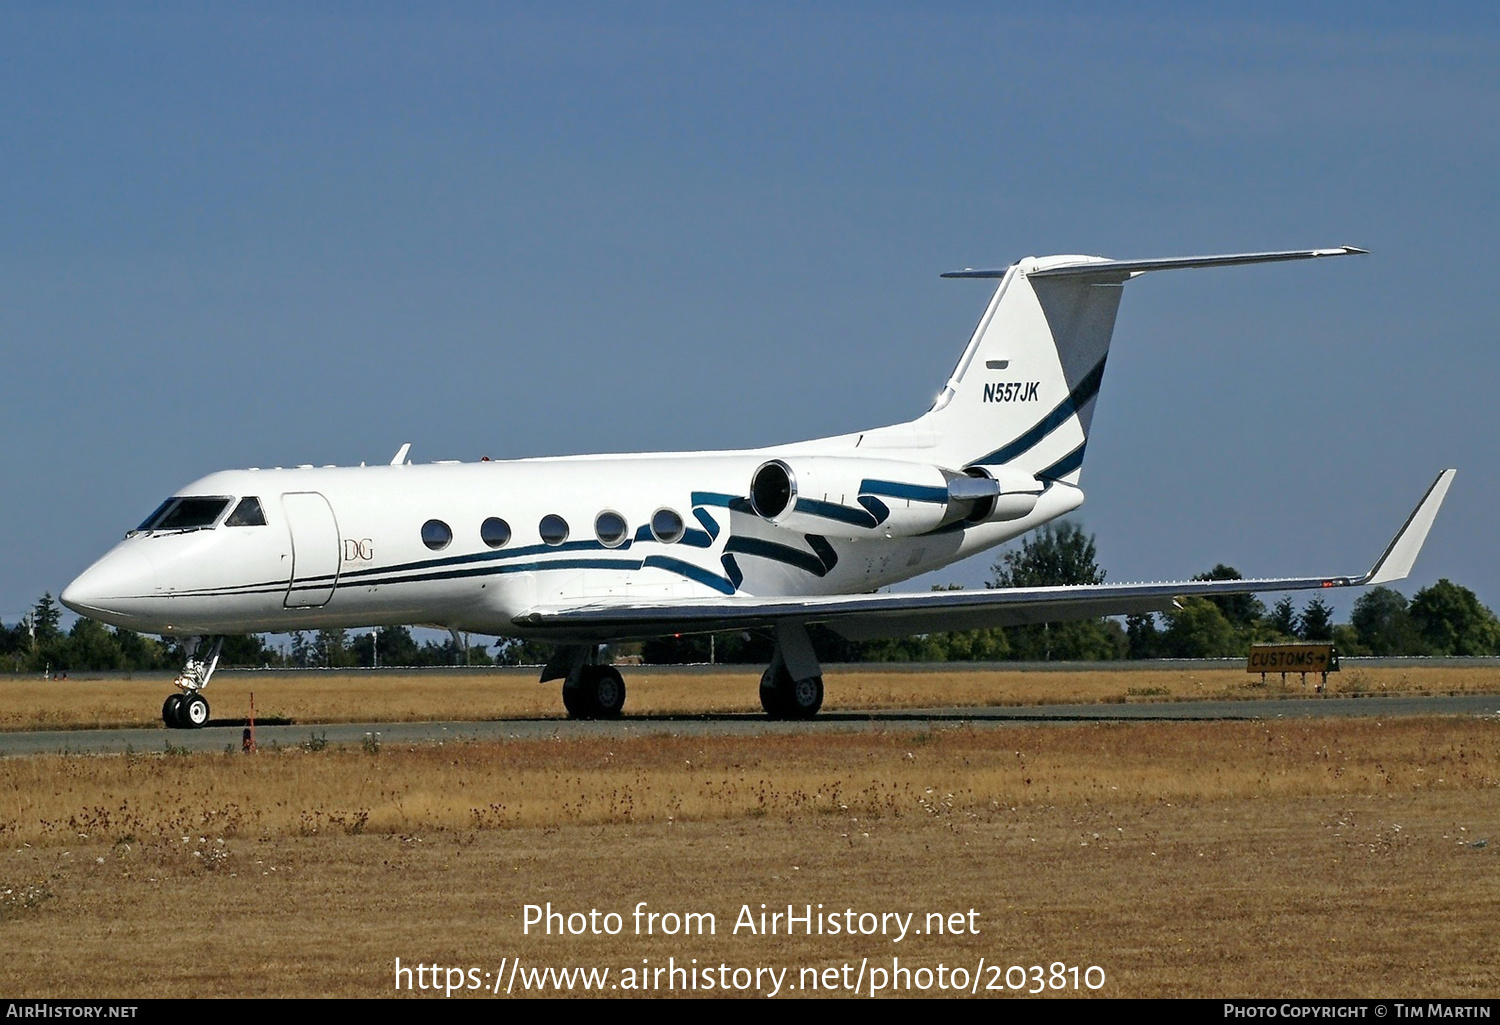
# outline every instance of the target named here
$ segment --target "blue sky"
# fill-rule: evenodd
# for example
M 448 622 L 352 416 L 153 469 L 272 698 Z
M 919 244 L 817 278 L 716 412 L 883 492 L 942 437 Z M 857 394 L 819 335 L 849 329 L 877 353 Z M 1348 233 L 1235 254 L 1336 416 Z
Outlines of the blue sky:
M 1489 5 L 1077 5 L 1012 13 L 1000 5 L 828 4 L 771 5 L 6 5 L 0 9 L 0 437 L 0 619 L 9 625 L 43 590 L 55 593 L 174 489 L 216 468 L 385 460 L 406 440 L 418 459 L 767 445 L 907 419 L 928 407 L 988 298 L 984 283 L 940 281 L 940 271 L 1062 251 L 1127 258 L 1354 243 L 1373 255 L 1335 262 L 1152 275 L 1127 287 L 1083 474 L 1085 524 L 1112 580 L 1180 578 L 1225 561 L 1250 574 L 1362 571 L 1442 466 L 1461 472 L 1406 593 L 1446 575 L 1500 607 L 1500 561 L 1493 540 L 1500 476 L 1492 393 L 1500 373 L 1495 167 L 1500 166 L 1500 20 Z M 939 575 L 977 587 L 990 557 Z

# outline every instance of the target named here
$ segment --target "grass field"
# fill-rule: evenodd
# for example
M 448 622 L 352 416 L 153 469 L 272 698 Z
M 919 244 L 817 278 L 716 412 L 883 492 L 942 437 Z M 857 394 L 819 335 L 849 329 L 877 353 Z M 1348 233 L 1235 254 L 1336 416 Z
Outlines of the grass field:
M 613 975 L 666 963 L 787 968 L 792 986 L 812 981 L 800 969 L 957 966 L 989 985 L 977 965 L 1101 967 L 1104 995 L 1493 997 L 1500 983 L 1493 914 L 1500 898 L 1500 720 L 1489 718 L 1103 724 L 745 737 L 582 738 L 341 750 L 329 745 L 241 754 L 0 759 L 0 991 L 14 996 L 381 995 L 395 993 L 395 962 L 475 969 L 480 982 L 518 956 L 528 968 L 609 967 Z M 864 911 L 974 914 L 977 935 L 765 936 L 731 932 L 742 905 Z M 523 905 L 551 903 L 564 912 L 619 912 L 621 935 L 524 935 Z M 643 900 L 649 910 L 715 914 L 714 935 L 634 936 L 630 912 Z
M 207 691 L 215 720 L 247 718 L 252 692 L 258 719 L 301 722 L 474 720 L 515 717 L 562 717 L 559 683 L 538 684 L 535 668 L 486 672 L 227 672 L 216 675 Z M 910 672 L 899 666 L 831 666 L 825 676 L 827 710 L 913 708 L 1311 696 L 1313 688 L 1292 675 L 1285 684 L 1273 675 L 1268 682 L 1239 670 L 1189 668 L 1109 670 Z M 0 675 L 0 729 L 39 729 L 160 726 L 161 703 L 174 688 L 165 677 L 44 679 Z M 759 711 L 759 670 L 623 667 L 628 690 L 628 714 L 686 714 L 706 712 Z M 1500 693 L 1500 668 L 1415 668 L 1350 669 L 1331 676 L 1327 696 L 1418 694 Z

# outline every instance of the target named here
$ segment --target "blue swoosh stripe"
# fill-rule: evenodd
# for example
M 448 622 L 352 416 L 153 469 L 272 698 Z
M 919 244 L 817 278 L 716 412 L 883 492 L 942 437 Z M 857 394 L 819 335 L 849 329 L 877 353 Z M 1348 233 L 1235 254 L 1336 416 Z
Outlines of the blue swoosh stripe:
M 704 527 L 711 541 L 716 540 L 721 528 L 717 522 L 705 509 L 695 506 L 692 511 L 695 517 Z
M 753 537 L 731 536 L 726 543 L 726 552 L 743 554 L 767 559 L 795 567 L 820 578 L 826 575 L 827 570 L 818 555 L 775 542 Z
M 864 509 L 855 509 L 835 503 L 805 498 L 798 498 L 794 507 L 796 512 L 869 529 L 877 526 L 878 522 L 870 512 Z
M 1102 359 L 1079 383 L 1077 387 L 1056 407 L 1039 422 L 1015 440 L 1000 449 L 973 461 L 980 463 L 1006 463 L 1027 452 L 1047 436 L 1070 419 L 1083 405 L 1098 393 L 1102 380 L 1106 359 Z
M 890 509 L 880 499 L 870 495 L 860 495 L 857 499 L 858 503 L 874 517 L 876 525 L 884 523 L 890 517 Z
M 737 583 L 718 575 L 707 569 L 668 556 L 650 555 L 645 558 L 644 566 L 664 569 L 711 587 L 724 594 L 733 594 L 737 588 Z
M 1086 446 L 1085 442 L 1050 466 L 1038 472 L 1037 477 L 1042 480 L 1056 480 L 1079 468 L 1083 460 L 1084 452 Z
M 690 501 L 693 506 L 703 505 L 708 506 L 731 507 L 732 503 L 741 496 L 720 493 L 693 491 L 690 495 Z
M 721 562 L 729 579 L 737 590 L 743 582 L 744 576 L 733 554 L 725 553 L 721 558 Z
M 838 561 L 838 555 L 830 543 L 822 536 L 807 533 L 804 538 L 819 559 L 825 572 L 833 570 Z

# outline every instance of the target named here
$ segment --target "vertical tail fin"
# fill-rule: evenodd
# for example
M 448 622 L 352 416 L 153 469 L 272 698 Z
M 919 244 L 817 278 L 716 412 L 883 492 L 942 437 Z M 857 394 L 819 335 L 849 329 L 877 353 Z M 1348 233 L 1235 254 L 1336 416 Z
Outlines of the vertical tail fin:
M 1123 261 L 1086 256 L 1027 257 L 1004 271 L 960 271 L 944 277 L 1001 279 L 999 284 L 964 353 L 933 409 L 908 427 L 937 439 L 934 453 L 945 466 L 1008 465 L 1038 478 L 1077 483 L 1124 283 L 1139 274 L 1156 270 L 1223 266 L 1359 254 L 1365 250 L 1345 248 Z
M 1023 260 L 1006 270 L 963 355 L 933 409 L 917 423 L 938 435 L 943 458 L 954 464 L 1009 465 L 1035 477 L 1077 482 L 1126 274 L 1049 278 L 1036 273 L 1056 265 L 1076 265 L 1096 258 L 1066 256 Z M 964 276 L 979 276 L 979 272 L 959 272 Z

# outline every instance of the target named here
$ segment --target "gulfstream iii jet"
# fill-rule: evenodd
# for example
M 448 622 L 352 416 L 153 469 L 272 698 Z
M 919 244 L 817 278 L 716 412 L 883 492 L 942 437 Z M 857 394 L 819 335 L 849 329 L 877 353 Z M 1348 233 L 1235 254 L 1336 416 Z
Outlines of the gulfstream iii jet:
M 413 465 L 404 446 L 388 466 L 234 470 L 209 475 L 179 490 L 66 589 L 61 600 L 77 613 L 132 630 L 182 638 L 188 661 L 162 711 L 168 727 L 201 727 L 210 717 L 205 694 L 224 635 L 419 623 L 463 631 L 543 639 L 558 645 L 541 681 L 562 680 L 563 705 L 575 717 L 616 716 L 625 704 L 625 682 L 598 654 L 606 643 L 682 633 L 761 629 L 774 637 L 773 657 L 759 684 L 762 706 L 771 717 L 809 718 L 822 707 L 822 673 L 806 628 L 821 623 L 851 640 L 1168 610 L 1183 597 L 1379 584 L 1408 574 L 1454 476 L 1444 470 L 1372 569 L 1359 575 L 878 594 L 877 590 L 1008 541 L 1083 504 L 1080 473 L 1124 282 L 1147 272 L 1344 256 L 1364 251 L 1344 248 L 1128 261 L 1082 256 L 1028 257 L 1002 270 L 964 270 L 946 277 L 999 279 L 993 296 L 934 406 L 912 422 L 759 450 L 614 455 Z

